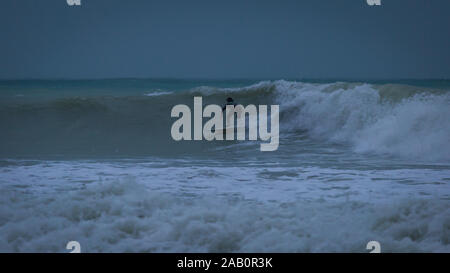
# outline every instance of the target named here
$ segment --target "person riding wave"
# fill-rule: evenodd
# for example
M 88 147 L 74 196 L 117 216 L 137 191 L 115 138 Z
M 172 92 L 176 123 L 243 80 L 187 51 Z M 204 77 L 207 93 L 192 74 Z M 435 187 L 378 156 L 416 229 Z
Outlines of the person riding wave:
M 228 97 L 226 101 L 227 101 L 225 105 L 222 107 L 222 111 L 225 111 L 227 105 L 231 105 L 235 106 L 237 105 L 231 97 Z

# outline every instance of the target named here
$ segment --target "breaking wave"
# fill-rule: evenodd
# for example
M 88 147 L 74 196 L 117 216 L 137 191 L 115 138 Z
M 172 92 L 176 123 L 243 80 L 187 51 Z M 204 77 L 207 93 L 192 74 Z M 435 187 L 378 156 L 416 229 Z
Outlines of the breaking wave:
M 340 82 L 319 84 L 279 80 L 281 81 L 264 81 L 250 86 L 237 88 L 221 88 L 205 86 L 197 87 L 183 91 L 161 90 L 139 96 L 114 96 L 68 97 L 29 102 L 1 103 L 0 108 L 0 156 L 19 156 L 53 154 L 74 155 L 119 155 L 156 155 L 199 150 L 195 143 L 174 143 L 170 135 L 170 126 L 175 120 L 169 117 L 172 106 L 179 104 L 186 104 L 193 107 L 193 96 L 203 96 L 203 104 L 222 104 L 227 96 L 231 96 L 240 104 L 280 104 L 281 142 L 284 133 L 297 134 L 315 140 L 350 145 L 353 151 L 361 153 L 376 153 L 408 158 L 420 158 L 424 160 L 450 160 L 450 95 L 447 91 L 397 84 L 382 84 L 348 83 Z M 190 150 L 189 145 L 196 146 Z

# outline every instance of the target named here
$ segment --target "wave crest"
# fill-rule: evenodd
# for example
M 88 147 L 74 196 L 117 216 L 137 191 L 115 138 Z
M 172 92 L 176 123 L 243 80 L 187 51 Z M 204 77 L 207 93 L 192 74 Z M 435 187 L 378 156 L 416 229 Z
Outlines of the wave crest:
M 312 83 L 278 80 L 280 81 L 263 81 L 249 86 L 236 88 L 222 88 L 202 86 L 183 91 L 159 90 L 155 93 L 138 96 L 104 96 L 55 98 L 45 101 L 0 105 L 0 155 L 14 156 L 21 153 L 28 154 L 68 153 L 118 155 L 122 154 L 157 155 L 165 153 L 177 154 L 187 146 L 187 142 L 174 144 L 170 136 L 170 127 L 174 120 L 170 118 L 170 109 L 177 104 L 186 104 L 193 107 L 193 96 L 203 96 L 203 104 L 223 104 L 226 97 L 232 96 L 236 102 L 244 105 L 251 104 L 280 104 L 280 131 L 282 139 L 284 133 L 297 134 L 299 138 L 306 134 L 313 140 L 349 144 L 355 152 L 385 154 L 423 160 L 439 160 L 450 161 L 450 95 L 449 91 L 395 84 L 378 85 L 352 82 Z M 199 151 L 198 147 L 191 143 L 188 151 Z M 231 145 L 231 143 L 211 144 Z M 306 145 L 300 141 L 298 145 Z
M 277 98 L 281 108 L 285 113 L 283 122 L 286 130 L 306 130 L 310 137 L 336 142 L 350 143 L 356 152 L 369 152 L 396 155 L 404 157 L 416 157 L 426 160 L 450 160 L 450 97 L 448 93 L 435 91 L 424 91 L 415 87 L 400 86 L 396 93 L 392 86 L 377 86 L 366 84 L 337 86 L 333 85 L 293 84 L 282 82 L 277 90 L 279 94 Z

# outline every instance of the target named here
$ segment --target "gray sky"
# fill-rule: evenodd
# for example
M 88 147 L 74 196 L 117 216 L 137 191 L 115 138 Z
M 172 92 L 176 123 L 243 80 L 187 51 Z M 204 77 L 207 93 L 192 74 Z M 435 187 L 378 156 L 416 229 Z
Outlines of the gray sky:
M 382 0 L 382 6 L 369 7 L 364 0 L 178 0 L 82 0 L 82 7 L 69 7 L 64 0 L 2 0 L 0 11 L 0 78 L 95 78 L 128 77 L 267 78 L 450 78 L 450 0 Z

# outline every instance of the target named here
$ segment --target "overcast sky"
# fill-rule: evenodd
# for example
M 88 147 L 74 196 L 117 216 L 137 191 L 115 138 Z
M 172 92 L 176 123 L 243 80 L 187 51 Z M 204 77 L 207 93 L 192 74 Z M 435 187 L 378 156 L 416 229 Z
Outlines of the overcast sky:
M 0 8 L 0 78 L 100 78 L 123 77 L 236 78 L 450 78 L 450 0 L 382 0 L 382 6 L 368 6 L 365 0 L 178 0 L 83 0 L 80 7 L 67 6 L 66 0 L 2 0 Z

